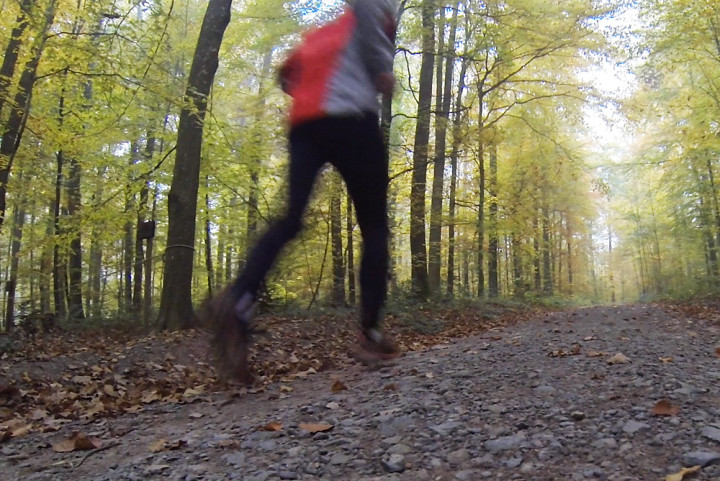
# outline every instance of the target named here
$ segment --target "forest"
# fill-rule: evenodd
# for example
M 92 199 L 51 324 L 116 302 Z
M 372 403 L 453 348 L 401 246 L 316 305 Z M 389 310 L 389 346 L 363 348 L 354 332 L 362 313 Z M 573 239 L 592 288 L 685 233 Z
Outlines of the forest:
M 720 200 L 715 179 L 720 162 L 720 4 L 712 0 L 503 0 L 401 0 L 395 60 L 395 96 L 381 108 L 390 161 L 391 280 L 389 301 L 561 300 L 578 303 L 613 303 L 714 294 L 720 286 Z M 283 208 L 286 195 L 286 113 L 289 102 L 276 81 L 277 69 L 304 31 L 339 14 L 344 2 L 313 0 L 0 0 L 0 253 L 2 328 L 7 331 L 24 322 L 55 323 L 109 321 L 173 329 L 193 326 L 195 309 L 236 276 L 254 239 Z M 271 305 L 291 309 L 355 304 L 361 243 L 351 204 L 339 175 L 327 168 L 318 180 L 302 234 L 285 251 L 267 281 L 265 296 Z

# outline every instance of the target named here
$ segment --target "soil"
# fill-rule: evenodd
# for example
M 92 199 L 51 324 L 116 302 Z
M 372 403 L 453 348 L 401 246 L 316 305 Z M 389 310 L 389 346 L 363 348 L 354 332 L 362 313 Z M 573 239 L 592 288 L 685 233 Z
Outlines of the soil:
M 717 307 L 632 305 L 599 307 L 545 313 L 484 323 L 475 335 L 458 338 L 434 334 L 432 347 L 403 336 L 405 349 L 419 348 L 376 370 L 357 365 L 339 351 L 352 337 L 339 328 L 340 336 L 309 337 L 274 358 L 285 360 L 282 369 L 270 369 L 262 357 L 290 345 L 277 338 L 264 344 L 256 361 L 265 374 L 262 383 L 251 389 L 217 384 L 202 352 L 206 341 L 200 333 L 173 337 L 174 352 L 158 350 L 158 339 L 112 345 L 117 356 L 101 365 L 93 349 L 39 360 L 6 358 L 2 384 L 23 387 L 5 392 L 5 406 L 15 402 L 15 429 L 0 446 L 0 478 L 32 480 L 143 480 L 147 479 L 272 481 L 280 479 L 385 480 L 659 480 L 699 465 L 683 479 L 707 480 L 720 478 L 720 325 Z M 36 385 L 36 405 L 44 400 L 41 411 L 28 409 L 21 401 L 32 396 L 24 382 L 39 378 L 41 371 L 60 378 L 69 377 L 105 391 L 102 415 L 61 416 L 54 413 Z M 147 384 L 133 383 L 144 397 L 152 387 L 156 399 L 138 404 L 131 402 L 129 382 L 120 383 L 116 377 L 147 376 Z M 331 346 L 324 361 L 302 357 L 303 350 L 323 345 Z M 176 388 L 172 392 L 164 391 L 156 372 L 160 366 Z M 126 403 L 110 403 L 108 391 L 125 397 Z M 67 448 L 73 432 L 81 440 Z M 59 383 L 55 389 L 69 391 L 70 384 Z M 43 421 L 52 414 L 58 425 Z M 94 366 L 103 372 L 93 378 Z

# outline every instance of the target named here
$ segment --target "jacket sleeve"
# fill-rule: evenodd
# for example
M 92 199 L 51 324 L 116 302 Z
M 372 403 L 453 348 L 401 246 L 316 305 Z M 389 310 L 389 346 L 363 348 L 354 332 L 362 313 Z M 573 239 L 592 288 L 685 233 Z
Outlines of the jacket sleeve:
M 357 23 L 356 28 L 364 65 L 373 79 L 382 73 L 392 73 L 394 53 L 395 48 L 394 43 L 397 26 L 396 21 L 397 9 L 395 0 L 356 0 L 353 5 Z
M 299 81 L 300 70 L 299 67 L 299 53 L 295 49 L 283 63 L 280 68 L 278 74 L 278 79 L 282 90 L 286 93 L 292 96 L 293 89 Z

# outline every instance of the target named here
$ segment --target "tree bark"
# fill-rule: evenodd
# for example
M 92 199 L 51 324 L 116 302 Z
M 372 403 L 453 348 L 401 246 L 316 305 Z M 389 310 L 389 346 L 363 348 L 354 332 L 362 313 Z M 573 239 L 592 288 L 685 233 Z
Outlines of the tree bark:
M 341 178 L 336 172 L 332 172 L 331 190 L 330 197 L 330 219 L 331 241 L 333 281 L 332 296 L 332 301 L 335 306 L 345 306 L 345 269 L 343 256 L 341 198 L 342 200 L 342 189 Z
M 549 208 L 543 204 L 542 209 L 542 215 L 541 219 L 542 225 L 542 252 L 543 274 L 543 291 L 545 295 L 553 295 L 553 283 L 551 259 L 551 254 L 550 225 Z
M 191 294 L 191 287 L 195 238 L 196 217 L 203 125 L 207 107 L 207 100 L 218 65 L 218 55 L 225 30 L 229 22 L 232 0 L 209 0 L 194 55 L 185 96 L 186 106 L 181 110 L 175 164 L 170 192 L 168 198 L 168 232 L 159 325 L 163 329 L 192 328 L 196 323 Z
M 478 279 L 477 292 L 478 297 L 482 298 L 484 295 L 485 274 L 484 269 L 484 253 L 485 249 L 484 245 L 485 231 L 485 200 L 486 178 L 484 153 L 485 149 L 485 128 L 483 124 L 484 115 L 483 110 L 484 95 L 482 91 L 482 86 L 478 86 L 479 99 L 478 128 L 478 155 L 479 183 L 478 187 L 479 191 L 478 221 L 477 272 Z
M 434 60 L 435 38 L 434 34 L 436 7 L 434 0 L 423 0 L 422 7 L 422 24 L 423 28 L 422 43 L 423 50 L 420 71 L 417 118 L 414 147 L 411 194 L 410 203 L 410 229 L 411 271 L 413 294 L 420 299 L 426 299 L 429 294 L 425 224 L 425 204 L 431 109 Z
M 455 102 L 455 111 L 453 123 L 453 140 L 450 158 L 451 171 L 448 214 L 448 238 L 447 291 L 450 296 L 454 296 L 455 272 L 455 230 L 456 208 L 458 164 L 461 143 L 462 111 L 462 97 L 465 86 L 465 78 L 467 69 L 469 62 L 465 59 L 463 59 L 458 81 L 457 94 Z
M 204 241 L 205 247 L 205 268 L 206 266 L 208 297 L 213 298 L 214 282 L 214 276 L 212 256 L 212 240 L 211 225 L 210 212 L 209 183 L 209 179 L 207 175 L 205 177 L 205 186 L 206 192 L 204 197 L 205 201 L 204 212 L 205 224 L 204 233 L 205 237 Z
M 0 68 L 0 117 L 7 99 L 8 100 L 10 85 L 14 76 L 20 50 L 22 43 L 22 36 L 29 23 L 28 11 L 32 6 L 34 2 L 31 0 L 23 0 L 20 6 L 21 11 L 16 20 L 16 24 L 11 33 Z
M 45 46 L 47 33 L 54 21 L 56 0 L 50 0 L 45 12 L 43 28 L 36 34 L 36 39 L 32 47 L 32 52 L 30 58 L 27 62 L 21 75 L 6 127 L 2 133 L 2 140 L 0 144 L 0 228 L 4 220 L 6 207 L 7 184 L 15 155 L 20 143 L 31 101 L 32 92 L 39 63 Z
M 458 9 L 459 1 L 455 6 L 449 28 L 449 35 L 447 46 L 442 53 L 445 58 L 444 80 L 441 75 L 438 81 L 438 93 L 442 87 L 442 95 L 437 96 L 443 100 L 439 104 L 439 108 L 436 117 L 436 135 L 434 165 L 434 172 L 431 199 L 431 212 L 429 238 L 428 270 L 429 286 L 432 294 L 436 295 L 440 293 L 441 275 L 442 209 L 442 204 L 444 185 L 445 162 L 446 156 L 445 149 L 452 97 L 452 83 L 454 71 L 455 55 L 454 49 L 456 37 Z M 440 23 L 444 31 L 445 22 L 443 15 Z
M 5 325 L 8 332 L 14 327 L 15 315 L 14 306 L 15 308 L 15 299 L 17 288 L 19 261 L 19 256 L 26 213 L 21 203 L 25 200 L 21 198 L 15 208 L 13 220 L 11 247 L 10 270 L 9 276 L 6 287 L 7 294 L 6 303 L 6 308 Z M 22 181 L 22 175 L 20 175 L 18 180 Z
M 79 226 L 73 234 L 70 243 L 70 250 L 68 262 L 68 314 L 71 319 L 80 320 L 85 319 L 82 296 L 82 242 L 81 229 Z M 70 161 L 67 188 L 68 215 L 71 217 L 79 216 L 81 204 L 81 167 L 77 159 L 71 158 Z
M 489 146 L 489 187 L 488 191 L 490 198 L 488 212 L 488 289 L 489 297 L 494 298 L 499 296 L 499 258 L 498 251 L 499 247 L 498 230 L 498 186 L 497 175 L 498 171 L 497 160 L 497 146 L 495 140 L 492 140 Z
M 346 196 L 347 211 L 346 224 L 347 250 L 347 267 L 348 289 L 348 300 L 350 304 L 354 306 L 356 302 L 356 285 L 354 261 L 354 238 L 353 233 L 354 227 L 353 208 L 352 199 L 348 193 Z

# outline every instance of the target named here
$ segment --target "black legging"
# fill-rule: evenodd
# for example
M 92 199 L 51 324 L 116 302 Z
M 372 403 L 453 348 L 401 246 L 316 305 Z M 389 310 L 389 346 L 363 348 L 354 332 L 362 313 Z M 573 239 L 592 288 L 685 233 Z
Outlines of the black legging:
M 326 162 L 334 165 L 343 178 L 353 202 L 363 241 L 363 249 L 360 273 L 361 303 L 361 324 L 364 329 L 376 327 L 379 322 L 379 315 L 386 296 L 388 257 L 387 195 L 388 177 L 388 165 L 377 116 L 371 113 L 361 117 L 331 117 L 314 120 L 293 128 L 289 136 L 290 157 L 289 198 L 286 214 L 273 223 L 256 244 L 234 286 L 238 295 L 249 292 L 255 296 L 261 284 L 283 246 L 298 234 L 302 227 L 302 217 L 319 170 Z

